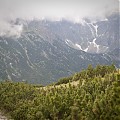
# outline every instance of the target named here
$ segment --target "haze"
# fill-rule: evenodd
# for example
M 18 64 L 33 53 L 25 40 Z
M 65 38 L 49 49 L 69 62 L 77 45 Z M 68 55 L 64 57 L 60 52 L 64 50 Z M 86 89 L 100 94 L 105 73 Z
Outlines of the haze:
M 111 14 L 114 12 L 118 12 L 119 8 L 119 0 L 0 0 L 0 35 L 11 34 L 19 34 L 22 28 L 22 25 L 13 25 L 11 26 L 10 20 L 15 21 L 16 18 L 31 19 L 36 19 L 34 18 L 41 19 L 46 19 L 44 18 L 51 20 L 59 20 L 63 18 L 73 21 L 78 22 L 82 19 L 80 18 L 89 17 L 93 19 L 102 19 Z

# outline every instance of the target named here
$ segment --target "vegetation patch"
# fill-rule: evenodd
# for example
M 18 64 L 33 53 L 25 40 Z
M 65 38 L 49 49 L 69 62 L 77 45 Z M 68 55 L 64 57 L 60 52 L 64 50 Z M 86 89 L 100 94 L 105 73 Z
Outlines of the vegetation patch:
M 70 79 L 68 83 L 68 86 L 62 86 L 62 84 L 60 84 L 58 88 L 57 86 L 59 85 L 54 85 L 49 89 L 44 89 L 44 87 L 40 87 L 33 85 L 32 85 L 25 83 L 16 83 L 8 81 L 0 83 L 0 103 L 1 109 L 3 109 L 8 113 L 9 113 L 14 120 L 120 120 L 120 93 L 120 84 L 119 73 L 116 72 L 115 67 L 114 68 L 110 66 L 100 66 L 103 68 L 107 69 L 107 70 L 104 75 L 102 75 L 98 72 L 94 72 L 90 71 L 91 67 L 88 68 L 85 73 L 83 71 L 72 76 L 72 80 L 70 76 Z M 74 85 L 70 81 L 73 80 L 78 81 L 78 84 Z M 87 76 L 81 77 L 81 76 L 83 72 Z M 98 68 L 92 69 L 93 71 L 97 69 Z M 96 75 L 92 75 L 93 72 Z M 88 73 L 91 72 L 90 74 Z

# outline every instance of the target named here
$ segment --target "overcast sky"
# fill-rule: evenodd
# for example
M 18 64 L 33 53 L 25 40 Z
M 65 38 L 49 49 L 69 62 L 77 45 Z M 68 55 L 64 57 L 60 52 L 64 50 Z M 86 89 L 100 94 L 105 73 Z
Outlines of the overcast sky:
M 10 20 L 14 20 L 17 18 L 33 19 L 34 18 L 46 18 L 54 20 L 59 19 L 64 17 L 64 18 L 75 21 L 79 21 L 80 18 L 87 17 L 91 17 L 96 18 L 94 17 L 101 18 L 102 18 L 116 11 L 118 11 L 119 8 L 118 3 L 119 0 L 0 0 L 0 32 L 10 28 L 9 22 Z M 17 28 L 17 26 L 14 27 Z

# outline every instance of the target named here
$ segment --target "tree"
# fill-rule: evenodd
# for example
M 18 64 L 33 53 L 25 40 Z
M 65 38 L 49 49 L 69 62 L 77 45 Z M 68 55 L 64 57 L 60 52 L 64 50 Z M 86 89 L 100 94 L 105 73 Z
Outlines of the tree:
M 95 75 L 94 69 L 91 64 L 90 64 L 87 69 L 87 74 L 89 78 L 93 78 Z

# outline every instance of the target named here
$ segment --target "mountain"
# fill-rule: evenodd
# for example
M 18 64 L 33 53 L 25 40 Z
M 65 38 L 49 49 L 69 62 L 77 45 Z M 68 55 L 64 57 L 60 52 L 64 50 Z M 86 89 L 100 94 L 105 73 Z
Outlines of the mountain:
M 75 48 L 79 50 L 82 50 L 86 52 L 93 53 L 102 53 L 114 50 L 115 49 L 120 47 L 118 43 L 119 41 L 119 18 L 118 14 L 114 14 L 100 21 L 92 21 L 88 18 L 85 18 L 80 21 L 80 23 L 77 23 L 69 22 L 66 20 L 56 21 L 50 21 L 44 20 L 40 22 L 41 21 L 35 21 L 31 22 L 30 27 L 29 29 L 33 29 L 35 26 L 35 29 L 41 30 L 40 33 L 43 32 L 43 34 L 49 31 L 50 31 L 49 35 L 49 37 L 51 36 L 50 34 L 54 34 L 60 37 L 60 39 L 61 39 L 69 45 L 70 47 Z
M 9 79 L 15 81 L 26 81 L 30 83 L 34 83 L 47 84 L 55 81 L 59 78 L 64 76 L 68 76 L 85 68 L 90 64 L 94 66 L 97 64 L 110 64 L 116 61 L 118 66 L 119 64 L 118 54 L 112 54 L 120 47 L 118 43 L 119 39 L 118 29 L 119 25 L 118 19 L 118 15 L 112 15 L 104 20 L 93 22 L 86 18 L 81 21 L 81 23 L 75 23 L 65 20 L 58 21 L 40 20 L 26 21 L 18 18 L 14 24 L 19 25 L 23 25 L 23 30 L 21 36 L 17 37 L 13 36 L 0 36 L 0 74 L 1 80 L 5 79 Z

